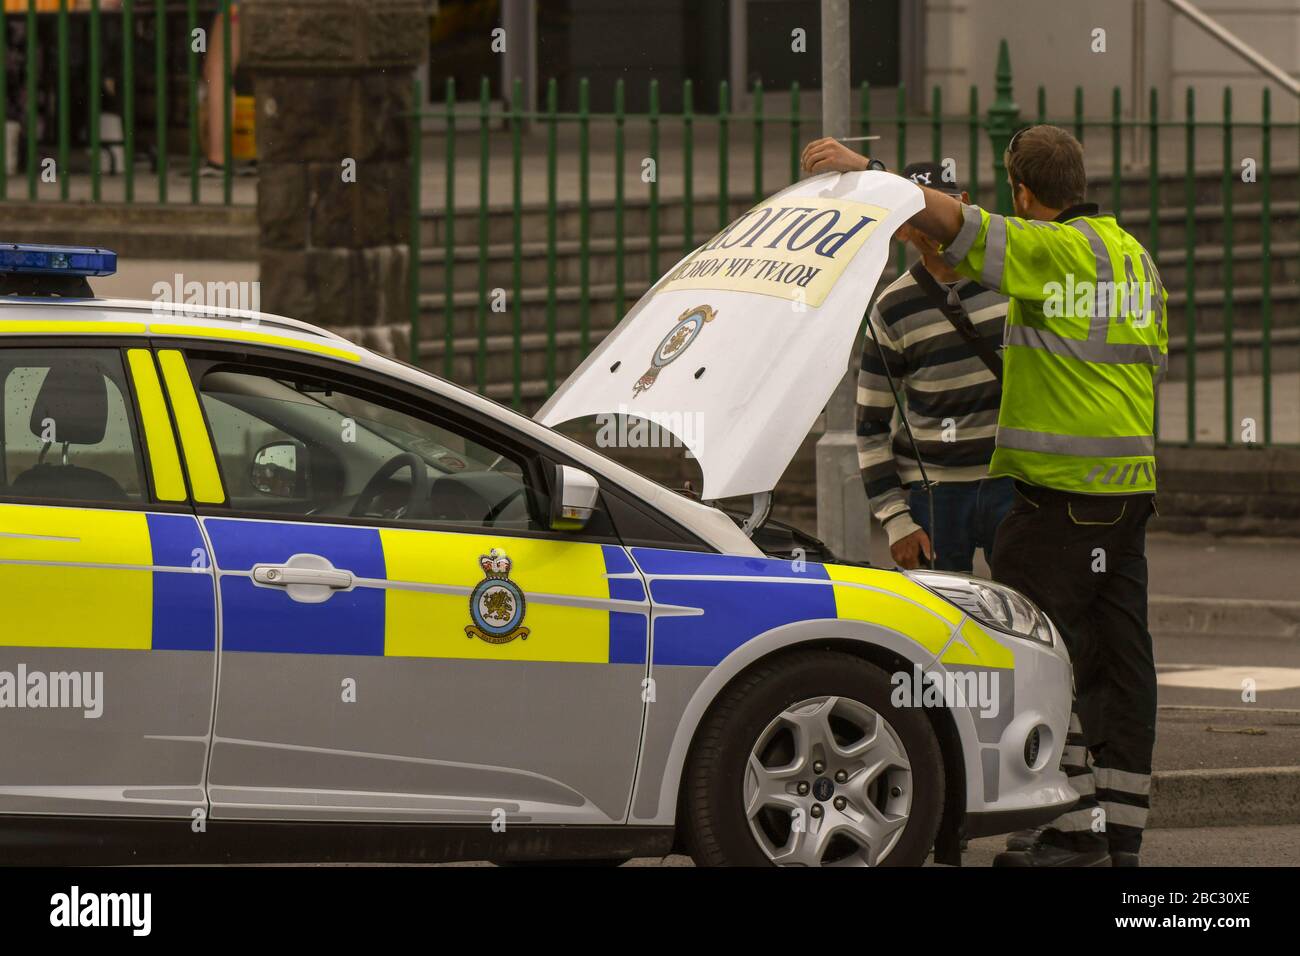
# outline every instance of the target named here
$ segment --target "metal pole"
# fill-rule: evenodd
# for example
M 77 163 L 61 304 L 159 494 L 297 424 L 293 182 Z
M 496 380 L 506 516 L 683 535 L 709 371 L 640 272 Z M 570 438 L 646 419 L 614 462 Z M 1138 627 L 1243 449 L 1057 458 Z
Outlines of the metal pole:
M 818 535 L 835 555 L 851 560 L 863 560 L 867 557 L 870 530 L 868 506 L 858 464 L 856 441 L 856 377 L 851 367 L 846 372 L 826 408 L 824 433 L 817 443 L 816 452 Z M 849 0 L 821 0 L 822 96 L 822 136 L 844 136 L 850 133 L 850 87 Z
M 1247 60 L 1260 71 L 1271 78 L 1294 96 L 1300 97 L 1300 81 L 1292 77 L 1282 68 L 1265 57 L 1257 50 L 1242 40 L 1215 20 L 1185 0 L 1166 0 L 1167 4 L 1190 19 L 1195 24 L 1221 43 Z

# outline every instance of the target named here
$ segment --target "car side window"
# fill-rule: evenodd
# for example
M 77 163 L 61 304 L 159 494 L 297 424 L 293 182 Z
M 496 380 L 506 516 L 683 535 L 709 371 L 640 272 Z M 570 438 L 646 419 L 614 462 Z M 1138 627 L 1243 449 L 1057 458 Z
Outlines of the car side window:
M 145 495 L 144 464 L 121 355 L 118 349 L 16 349 L 0 349 L 0 421 L 4 422 L 0 450 L 4 497 L 96 503 L 143 502 Z
M 242 366 L 217 365 L 203 374 L 198 387 L 233 510 L 291 516 L 368 518 L 496 530 L 541 530 L 544 490 L 534 486 L 521 460 L 479 442 L 465 430 L 431 415 L 419 414 L 367 391 L 299 375 Z

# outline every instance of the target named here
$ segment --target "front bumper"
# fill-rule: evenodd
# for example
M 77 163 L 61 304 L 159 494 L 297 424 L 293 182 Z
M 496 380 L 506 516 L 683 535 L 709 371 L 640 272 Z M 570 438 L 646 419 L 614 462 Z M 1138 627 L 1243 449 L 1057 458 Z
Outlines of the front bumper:
M 1005 832 L 1047 822 L 1076 803 L 1078 796 L 1059 767 L 1070 719 L 1072 696 L 1072 672 L 1068 654 L 1061 639 L 1055 632 L 1052 647 L 1001 633 L 986 627 L 985 631 L 1014 654 L 1014 670 L 998 672 L 1013 679 L 1010 693 L 1003 689 L 997 714 L 975 708 L 957 708 L 954 715 L 969 721 L 963 734 L 966 775 L 965 811 L 967 835 Z M 1037 752 L 1031 754 L 1026 742 L 1037 730 Z

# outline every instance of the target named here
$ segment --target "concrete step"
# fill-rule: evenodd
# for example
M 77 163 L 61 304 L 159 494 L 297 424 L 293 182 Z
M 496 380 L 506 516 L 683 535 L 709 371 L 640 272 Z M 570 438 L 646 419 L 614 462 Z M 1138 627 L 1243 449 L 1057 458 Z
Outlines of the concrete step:
M 477 204 L 456 210 L 453 220 L 455 244 L 477 248 L 481 225 L 486 227 L 488 245 L 513 243 L 515 219 L 512 205 L 491 205 L 481 224 Z M 1186 217 L 1186 199 L 1178 184 L 1165 184 L 1158 213 L 1160 247 L 1183 247 Z M 1237 183 L 1232 192 L 1236 239 L 1242 242 L 1258 241 L 1262 211 L 1259 184 Z M 1224 212 L 1221 190 L 1207 188 L 1198 192 L 1193 211 L 1197 241 L 1222 241 Z M 1289 179 L 1274 179 L 1271 210 L 1275 238 L 1282 239 L 1300 220 L 1300 189 Z M 1146 243 L 1150 218 L 1149 195 L 1137 182 L 1126 189 L 1120 208 L 1119 221 Z M 693 197 L 692 237 L 700 242 L 721 227 L 717 194 Z M 648 198 L 633 195 L 625 199 L 621 212 L 625 236 L 650 234 L 652 205 Z M 521 208 L 519 226 L 522 242 L 546 242 L 549 211 L 545 204 L 530 204 Z M 617 232 L 618 209 L 612 200 L 592 200 L 588 205 L 589 236 L 612 236 Z M 556 203 L 556 231 L 559 241 L 581 239 L 582 205 L 574 200 Z M 685 204 L 681 198 L 663 199 L 656 206 L 660 233 L 684 234 Z M 446 245 L 447 219 L 441 210 L 423 210 L 421 240 L 424 247 L 441 249 Z M 727 222 L 754 205 L 753 194 L 733 192 L 729 198 Z M 1090 184 L 1089 196 L 1109 212 L 1110 189 L 1104 182 Z M 992 194 L 981 198 L 992 203 Z
M 629 283 L 624 287 L 625 301 L 621 306 L 616 303 L 616 290 L 613 284 L 591 285 L 587 291 L 586 298 L 590 327 L 612 328 L 646 289 L 646 283 Z M 565 285 L 555 289 L 557 330 L 577 329 L 581 327 L 583 295 L 581 287 Z M 447 319 L 444 296 L 440 293 L 425 293 L 420 296 L 420 305 L 423 339 L 443 339 L 446 333 Z M 525 287 L 521 299 L 521 319 L 523 332 L 544 332 L 547 328 L 547 292 L 545 288 Z M 453 298 L 453 331 L 456 336 L 477 336 L 479 300 L 477 292 L 457 292 Z M 489 307 L 486 313 L 486 328 L 489 335 L 508 332 L 513 329 L 512 305 L 507 294 L 503 300 L 506 304 L 505 312 L 496 312 L 491 309 L 493 298 L 489 296 Z
M 482 224 L 477 204 L 456 211 L 452 223 L 456 245 L 476 248 L 480 241 L 480 229 L 486 227 L 488 245 L 514 242 L 515 217 L 513 207 L 491 205 Z M 736 194 L 730 198 L 726 218 L 720 216 L 717 196 L 697 196 L 689 206 L 693 212 L 692 234 L 698 244 L 753 205 L 753 196 Z M 649 198 L 626 198 L 621 210 L 624 234 L 628 236 L 650 234 L 652 209 Z M 615 236 L 620 212 L 612 200 L 591 201 L 587 210 L 590 237 Z M 519 226 L 522 242 L 546 242 L 549 211 L 547 206 L 532 204 L 521 209 Z M 557 239 L 577 241 L 581 239 L 582 205 L 575 201 L 558 202 L 555 210 Z M 656 206 L 660 233 L 684 234 L 686 204 L 680 199 L 664 199 Z M 443 248 L 446 242 L 447 222 L 443 212 L 422 210 L 421 242 L 428 247 Z
M 523 286 L 533 288 L 546 286 L 553 273 L 557 286 L 578 286 L 582 280 L 582 244 L 577 240 L 562 240 L 556 242 L 556 268 L 552 274 L 547 242 L 522 243 L 520 259 Z M 644 235 L 627 235 L 622 244 L 625 282 L 637 282 L 643 288 L 648 286 L 652 272 L 656 279 L 683 256 L 683 237 L 679 234 L 660 234 L 657 267 L 652 269 L 650 261 L 651 238 Z M 595 285 L 613 284 L 616 279 L 618 244 L 614 238 L 591 239 L 586 246 L 588 282 Z M 453 287 L 456 292 L 477 291 L 480 276 L 478 247 L 456 246 L 452 267 Z M 488 288 L 512 288 L 515 256 L 513 244 L 497 243 L 487 248 Z M 421 292 L 442 294 L 445 290 L 446 258 L 444 249 L 421 249 Z
M 127 257 L 147 259 L 202 259 L 226 261 L 245 261 L 257 259 L 258 232 L 255 206 L 196 205 L 142 203 L 42 202 L 6 202 L 2 204 L 6 219 L 6 236 L 9 241 L 101 245 Z

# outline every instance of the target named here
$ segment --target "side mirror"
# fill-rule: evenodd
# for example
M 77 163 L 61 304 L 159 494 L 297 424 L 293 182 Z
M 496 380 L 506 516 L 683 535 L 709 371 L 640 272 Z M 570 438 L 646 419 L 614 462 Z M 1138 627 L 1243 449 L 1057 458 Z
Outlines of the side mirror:
M 250 469 L 249 479 L 252 488 L 262 494 L 275 497 L 296 499 L 307 498 L 307 448 L 300 443 L 291 441 L 279 441 L 265 445 L 254 455 Z
M 591 474 L 572 466 L 560 465 L 556 469 L 556 475 L 551 503 L 550 527 L 554 530 L 569 531 L 583 530 L 595 509 L 599 496 L 599 484 Z

